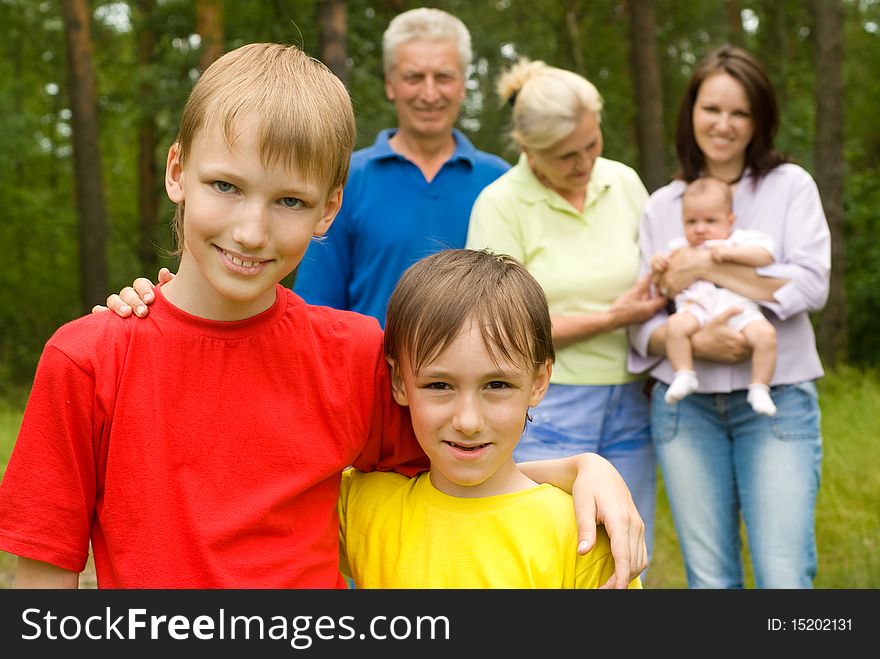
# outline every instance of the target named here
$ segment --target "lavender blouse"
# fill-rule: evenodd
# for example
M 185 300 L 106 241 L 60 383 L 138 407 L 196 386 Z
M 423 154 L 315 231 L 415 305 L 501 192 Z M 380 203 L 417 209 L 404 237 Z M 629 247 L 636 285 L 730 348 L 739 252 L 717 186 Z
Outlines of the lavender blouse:
M 809 313 L 820 311 L 827 301 L 830 273 L 830 233 L 817 187 L 809 172 L 791 163 L 778 166 L 754 185 L 754 180 L 747 171 L 737 187 L 733 206 L 736 228 L 761 231 L 770 235 L 778 247 L 777 262 L 756 269 L 759 275 L 788 280 L 786 284 L 776 291 L 772 302 L 757 301 L 777 331 L 777 363 L 771 385 L 788 384 L 820 378 L 824 373 L 817 351 Z M 666 251 L 670 239 L 682 235 L 682 197 L 686 183 L 677 180 L 655 191 L 647 201 L 639 226 L 639 242 L 642 274 L 650 271 L 650 260 L 653 253 Z M 651 333 L 667 321 L 665 309 L 644 323 L 629 326 L 630 349 L 627 368 L 635 374 L 650 370 L 651 375 L 667 384 L 672 381 L 673 371 L 669 361 L 646 353 Z M 700 393 L 724 393 L 747 388 L 751 379 L 751 367 L 749 359 L 733 365 L 695 359 Z

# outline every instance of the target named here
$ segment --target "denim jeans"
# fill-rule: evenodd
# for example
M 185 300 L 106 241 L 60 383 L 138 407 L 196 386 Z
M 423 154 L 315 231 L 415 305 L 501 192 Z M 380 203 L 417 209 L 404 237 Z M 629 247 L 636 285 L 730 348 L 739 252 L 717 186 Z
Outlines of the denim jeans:
M 822 448 L 818 399 L 814 382 L 775 386 L 770 391 L 778 412 L 772 417 L 754 413 L 746 399 L 747 391 L 736 391 L 729 394 L 694 394 L 671 406 L 663 402 L 667 386 L 659 381 L 652 392 L 652 434 L 686 569 L 688 584 L 690 588 L 742 588 L 744 579 L 741 555 L 740 514 L 745 526 L 757 588 L 811 588 L 817 565 L 815 534 L 815 506 L 820 480 Z
M 609 460 L 620 473 L 631 492 L 637 509 L 645 525 L 645 538 L 649 560 L 652 555 L 656 482 L 656 466 L 650 433 L 649 402 L 644 390 L 644 380 L 620 385 L 573 385 L 551 384 L 542 402 L 531 411 L 533 421 L 528 423 L 524 434 L 513 455 L 517 461 L 546 459 L 564 457 L 583 452 L 594 452 Z

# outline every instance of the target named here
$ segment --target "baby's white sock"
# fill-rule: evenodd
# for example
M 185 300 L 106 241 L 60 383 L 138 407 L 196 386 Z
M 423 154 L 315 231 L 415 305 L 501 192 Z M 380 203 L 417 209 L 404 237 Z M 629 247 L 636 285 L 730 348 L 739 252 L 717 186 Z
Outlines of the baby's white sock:
M 747 399 L 753 409 L 756 413 L 770 416 L 774 416 L 777 410 L 769 393 L 769 386 L 759 383 L 751 383 L 749 389 Z
M 675 372 L 674 378 L 665 395 L 665 402 L 671 406 L 691 394 L 695 392 L 698 387 L 698 379 L 695 371 L 689 370 L 681 370 Z

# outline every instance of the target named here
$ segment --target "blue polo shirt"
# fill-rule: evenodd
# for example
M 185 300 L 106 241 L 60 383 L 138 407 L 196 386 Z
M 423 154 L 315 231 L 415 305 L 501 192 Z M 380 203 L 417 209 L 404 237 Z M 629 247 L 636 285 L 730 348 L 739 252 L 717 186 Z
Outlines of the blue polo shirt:
M 510 164 L 498 156 L 479 151 L 460 131 L 454 129 L 455 151 L 430 183 L 415 164 L 392 150 L 389 141 L 397 129 L 387 129 L 380 132 L 374 144 L 353 153 L 349 178 L 345 186 L 342 207 L 324 239 L 313 241 L 298 268 L 293 289 L 309 303 L 354 311 L 375 317 L 384 328 L 388 300 L 401 274 L 417 260 L 443 249 L 464 247 L 472 205 L 482 189 L 510 168 Z

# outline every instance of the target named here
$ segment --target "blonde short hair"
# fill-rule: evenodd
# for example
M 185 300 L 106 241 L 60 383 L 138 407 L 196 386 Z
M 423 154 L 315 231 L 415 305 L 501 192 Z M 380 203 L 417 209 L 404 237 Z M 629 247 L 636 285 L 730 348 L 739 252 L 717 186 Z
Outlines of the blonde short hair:
M 570 71 L 550 66 L 541 61 L 532 61 L 522 57 L 518 62 L 502 74 L 497 83 L 496 89 L 502 101 L 513 105 L 511 137 L 519 147 L 539 151 L 552 147 L 573 133 L 585 113 L 595 113 L 600 121 L 603 101 L 596 87 L 584 77 Z
M 294 168 L 309 180 L 326 183 L 331 194 L 345 184 L 356 136 L 355 121 L 350 97 L 343 83 L 321 62 L 308 56 L 297 47 L 271 43 L 255 43 L 240 47 L 220 57 L 207 68 L 192 90 L 183 111 L 178 136 L 180 162 L 183 166 L 196 136 L 209 125 L 219 125 L 229 145 L 235 142 L 237 119 L 242 116 L 258 117 L 258 140 L 261 158 L 265 165 L 278 165 Z M 179 204 L 174 218 L 174 229 L 179 251 L 183 244 L 183 204 Z

